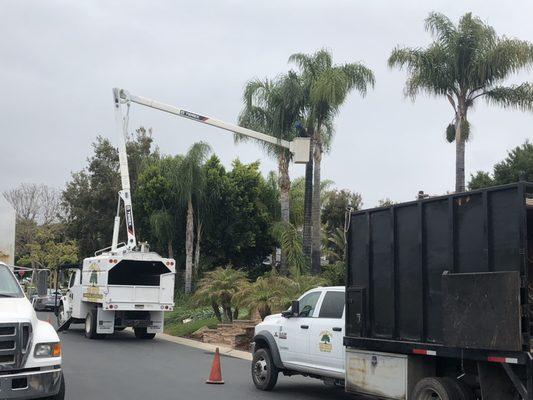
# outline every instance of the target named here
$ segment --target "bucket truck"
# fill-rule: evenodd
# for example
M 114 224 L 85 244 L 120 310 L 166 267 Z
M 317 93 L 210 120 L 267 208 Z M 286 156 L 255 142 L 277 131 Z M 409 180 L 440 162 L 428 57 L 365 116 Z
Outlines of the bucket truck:
M 67 294 L 63 296 L 58 310 L 59 330 L 67 329 L 72 322 L 85 322 L 85 336 L 92 339 L 132 326 L 137 337 L 143 339 L 150 339 L 163 330 L 163 313 L 173 309 L 175 261 L 149 251 L 146 243 L 138 246 L 135 232 L 126 147 L 129 110 L 131 102 L 259 140 L 265 141 L 289 150 L 293 155 L 294 163 L 307 163 L 309 156 L 309 138 L 297 138 L 291 142 L 202 115 L 198 114 L 143 97 L 132 95 L 124 90 L 116 88 L 113 91 L 115 118 L 119 141 L 119 161 L 122 188 L 119 192 L 119 200 L 114 225 L 112 243 L 110 247 L 96 252 L 94 257 L 86 258 L 81 266 L 68 266 L 64 268 L 75 269 L 71 275 Z M 118 243 L 121 207 L 124 211 L 127 237 L 127 243 Z M 125 106 L 128 111 L 124 115 L 123 110 Z

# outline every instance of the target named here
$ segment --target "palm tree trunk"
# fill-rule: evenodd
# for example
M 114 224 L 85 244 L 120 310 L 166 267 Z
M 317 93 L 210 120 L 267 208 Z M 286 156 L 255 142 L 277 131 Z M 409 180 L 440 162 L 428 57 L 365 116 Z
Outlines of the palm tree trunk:
M 312 207 L 312 237 L 311 270 L 311 274 L 316 275 L 320 274 L 321 270 L 321 193 L 320 186 L 321 180 L 321 158 L 322 154 L 321 147 L 321 143 L 319 138 L 315 139 L 314 154 L 313 176 Z
M 312 246 L 312 210 L 313 188 L 313 140 L 311 140 L 309 160 L 306 165 L 305 174 L 304 210 L 303 240 L 303 251 L 305 256 L 309 259 L 311 258 Z
M 455 191 L 458 193 L 465 191 L 465 141 L 461 133 L 461 124 L 462 118 L 459 114 L 456 119 L 456 133 L 455 137 L 456 151 L 456 184 Z
M 289 166 L 288 159 L 285 152 L 281 152 L 278 158 L 279 181 L 280 193 L 281 215 L 282 222 L 290 223 L 290 187 Z M 282 245 L 281 251 L 280 274 L 286 276 L 288 275 L 288 267 L 286 251 Z
M 187 215 L 186 230 L 186 254 L 185 277 L 185 293 L 190 294 L 192 290 L 193 257 L 194 232 L 193 211 L 192 198 L 189 198 L 188 203 Z
M 200 256 L 200 246 L 202 230 L 202 224 L 198 214 L 197 219 L 196 242 L 195 249 L 194 269 L 197 274 L 199 270 Z
M 168 257 L 173 259 L 174 257 L 174 255 L 172 241 L 173 240 L 169 239 L 167 245 L 168 253 Z
M 211 304 L 211 306 L 215 315 L 216 319 L 220 322 L 222 322 L 222 316 L 220 312 L 219 305 L 214 301 L 212 301 Z

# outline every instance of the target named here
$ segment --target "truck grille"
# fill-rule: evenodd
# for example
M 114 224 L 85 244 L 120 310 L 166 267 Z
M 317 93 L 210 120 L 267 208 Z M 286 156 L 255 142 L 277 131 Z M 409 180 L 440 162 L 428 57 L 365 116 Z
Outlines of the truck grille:
M 13 323 L 9 324 L 0 324 L 0 371 L 22 368 L 28 355 L 29 348 L 31 350 L 31 343 L 32 333 L 31 324 L 27 323 Z

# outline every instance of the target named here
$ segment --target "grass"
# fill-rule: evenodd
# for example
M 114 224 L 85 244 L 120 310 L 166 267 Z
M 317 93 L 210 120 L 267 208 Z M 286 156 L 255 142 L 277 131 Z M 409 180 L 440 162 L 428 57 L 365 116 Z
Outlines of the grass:
M 189 336 L 196 331 L 201 328 L 206 326 L 210 328 L 216 328 L 218 322 L 216 318 L 209 318 L 203 319 L 194 320 L 190 322 L 185 324 L 180 322 L 172 322 L 168 323 L 165 327 L 165 333 L 175 336 L 185 337 Z

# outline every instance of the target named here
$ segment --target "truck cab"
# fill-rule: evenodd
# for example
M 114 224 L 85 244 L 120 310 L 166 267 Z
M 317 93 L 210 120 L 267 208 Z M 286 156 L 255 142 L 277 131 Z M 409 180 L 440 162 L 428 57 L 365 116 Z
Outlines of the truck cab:
M 302 375 L 321 379 L 328 384 L 343 385 L 345 373 L 345 350 L 343 346 L 345 301 L 345 287 L 321 287 L 310 290 L 303 294 L 298 300 L 294 302 L 290 309 L 280 314 L 268 316 L 256 326 L 253 345 L 252 379 L 257 388 L 263 390 L 271 390 L 275 385 L 280 372 L 286 375 Z
M 49 323 L 39 320 L 31 304 L 24 294 L 11 268 L 0 262 L 0 399 L 28 399 L 45 398 L 55 400 L 63 400 L 65 395 L 65 385 L 61 367 L 61 347 L 58 335 L 54 329 Z

